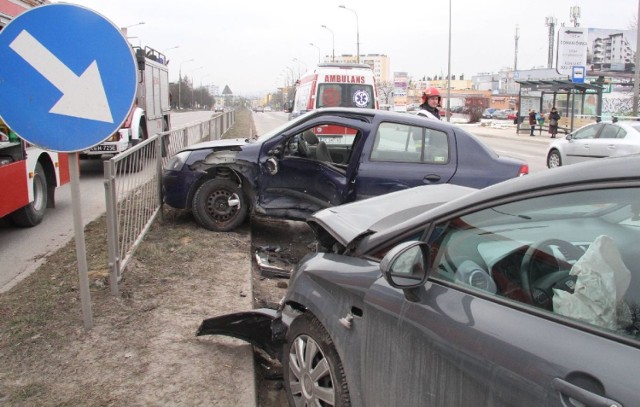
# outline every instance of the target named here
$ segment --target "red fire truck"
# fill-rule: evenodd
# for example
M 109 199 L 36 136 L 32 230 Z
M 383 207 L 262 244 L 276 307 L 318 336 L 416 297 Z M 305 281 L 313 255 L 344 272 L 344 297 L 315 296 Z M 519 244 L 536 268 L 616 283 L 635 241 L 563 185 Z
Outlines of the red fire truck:
M 46 208 L 55 206 L 55 188 L 69 182 L 68 158 L 66 154 L 51 152 L 31 145 L 19 138 L 0 118 L 0 218 L 6 218 L 17 226 L 26 227 L 34 226 L 41 222 L 44 217 Z M 14 17 L 32 7 L 50 3 L 44 0 L 0 0 L 0 30 Z
M 130 111 L 124 124 L 111 136 L 102 143 L 80 153 L 80 158 L 100 158 L 105 155 L 111 155 L 123 152 L 148 138 L 150 136 L 170 129 L 170 101 L 168 63 L 165 55 L 149 47 L 142 48 L 138 47 L 132 47 L 137 60 L 138 70 L 138 83 L 135 102 Z

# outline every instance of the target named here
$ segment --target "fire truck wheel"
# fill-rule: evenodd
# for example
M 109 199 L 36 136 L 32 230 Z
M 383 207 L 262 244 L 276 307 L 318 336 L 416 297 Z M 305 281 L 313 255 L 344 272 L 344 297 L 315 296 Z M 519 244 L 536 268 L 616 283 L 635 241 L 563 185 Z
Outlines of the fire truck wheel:
M 17 226 L 22 227 L 32 227 L 40 223 L 44 217 L 48 202 L 47 189 L 47 179 L 43 168 L 40 163 L 37 163 L 35 169 L 33 179 L 33 186 L 34 200 L 29 204 L 17 210 L 10 215 L 11 222 Z
M 202 226 L 210 230 L 219 232 L 232 230 L 240 225 L 246 218 L 248 211 L 247 202 L 243 191 L 237 182 L 227 179 L 212 179 L 203 183 L 198 189 L 193 197 L 192 210 L 197 222 Z

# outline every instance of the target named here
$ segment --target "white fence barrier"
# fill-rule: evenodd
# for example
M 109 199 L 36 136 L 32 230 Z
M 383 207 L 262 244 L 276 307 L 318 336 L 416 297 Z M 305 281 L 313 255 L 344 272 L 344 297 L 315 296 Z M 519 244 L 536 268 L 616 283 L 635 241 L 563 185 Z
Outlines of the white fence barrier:
M 186 146 L 202 141 L 219 139 L 235 123 L 235 113 L 231 111 L 214 117 L 201 123 L 157 134 L 120 154 L 104 162 L 104 175 L 110 280 L 111 293 L 119 296 L 118 284 L 129 260 L 151 225 L 162 208 L 162 173 L 163 167 L 173 155 Z

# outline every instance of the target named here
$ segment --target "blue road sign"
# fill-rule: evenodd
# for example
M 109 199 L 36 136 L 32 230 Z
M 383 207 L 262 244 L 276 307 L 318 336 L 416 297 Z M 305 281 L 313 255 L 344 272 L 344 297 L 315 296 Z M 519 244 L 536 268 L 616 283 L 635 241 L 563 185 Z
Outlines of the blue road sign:
M 580 84 L 585 82 L 585 78 L 586 68 L 585 66 L 572 66 L 572 82 L 574 83 L 578 83 Z
M 126 119 L 135 99 L 137 80 L 136 61 L 131 48 L 126 39 L 115 25 L 99 14 L 89 9 L 74 5 L 57 3 L 30 9 L 9 23 L 0 33 L 0 115 L 7 125 L 28 142 L 46 149 L 62 152 L 72 152 L 84 150 L 100 143 L 117 131 Z

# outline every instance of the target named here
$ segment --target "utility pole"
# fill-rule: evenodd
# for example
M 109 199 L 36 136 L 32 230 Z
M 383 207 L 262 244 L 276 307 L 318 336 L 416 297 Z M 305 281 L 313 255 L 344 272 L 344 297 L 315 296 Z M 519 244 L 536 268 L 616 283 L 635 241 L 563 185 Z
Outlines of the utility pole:
M 452 19 L 452 0 L 449 0 L 449 16 L 448 39 L 448 61 L 447 86 L 447 94 L 446 92 L 447 97 L 446 108 L 445 114 L 447 122 L 450 122 L 450 111 L 451 89 L 451 41 Z
M 514 67 L 514 72 L 517 71 L 518 50 L 519 31 L 519 27 L 520 26 L 516 25 L 515 32 L 515 48 Z
M 635 70 L 634 79 L 633 104 L 632 109 L 633 115 L 638 116 L 639 93 L 640 89 L 640 53 L 637 48 L 636 51 Z M 638 2 L 638 18 L 636 21 L 636 25 L 637 37 L 636 48 L 640 42 L 640 0 Z
M 550 16 L 545 18 L 545 23 L 549 28 L 549 38 L 548 61 L 548 68 L 553 68 L 554 50 L 555 28 L 557 21 L 555 17 Z

